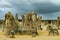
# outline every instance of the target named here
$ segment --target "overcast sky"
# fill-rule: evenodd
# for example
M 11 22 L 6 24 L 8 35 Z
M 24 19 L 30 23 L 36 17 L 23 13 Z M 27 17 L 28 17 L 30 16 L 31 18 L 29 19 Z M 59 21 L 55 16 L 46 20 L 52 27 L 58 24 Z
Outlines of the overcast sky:
M 41 15 L 44 20 L 50 20 L 48 19 L 54 20 L 52 19 L 57 19 L 57 16 L 60 16 L 60 0 L 0 0 L 0 19 L 4 19 L 4 15 L 9 11 L 13 12 L 11 13 L 15 15 L 17 12 L 20 19 L 21 17 L 21 15 L 26 13 L 27 12 L 32 11 L 36 11 L 37 15 Z

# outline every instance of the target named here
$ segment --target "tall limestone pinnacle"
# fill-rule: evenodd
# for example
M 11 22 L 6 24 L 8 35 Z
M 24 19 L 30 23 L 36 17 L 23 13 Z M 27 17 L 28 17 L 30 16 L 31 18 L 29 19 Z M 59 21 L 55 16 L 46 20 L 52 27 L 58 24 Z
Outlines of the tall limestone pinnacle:
M 22 24 L 24 27 L 25 20 L 25 16 L 23 14 L 22 16 Z
M 60 17 L 58 15 L 57 20 L 57 26 L 59 30 L 60 21 Z
M 38 20 L 41 24 L 42 18 L 42 16 L 39 16 L 38 19 Z
M 16 12 L 15 19 L 18 20 L 18 14 Z
M 33 11 L 32 14 L 32 21 L 35 22 L 36 22 L 37 18 L 37 15 L 35 11 Z
M 9 12 L 5 15 L 5 19 L 6 31 L 7 36 L 10 32 L 10 31 L 15 29 L 16 27 L 15 20 L 14 22 L 14 17 L 11 12 Z
M 32 20 L 31 12 L 27 12 L 25 16 L 25 25 L 30 25 L 30 23 Z

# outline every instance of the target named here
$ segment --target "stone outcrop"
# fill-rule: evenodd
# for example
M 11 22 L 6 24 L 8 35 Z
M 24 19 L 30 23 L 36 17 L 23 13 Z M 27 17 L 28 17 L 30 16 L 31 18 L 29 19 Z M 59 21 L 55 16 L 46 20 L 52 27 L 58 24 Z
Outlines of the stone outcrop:
M 57 20 L 57 26 L 59 30 L 60 22 L 60 17 L 58 15 Z
M 5 16 L 5 20 L 6 28 L 6 34 L 8 35 L 9 34 L 11 30 L 15 30 L 16 26 L 14 18 L 12 14 L 10 13 L 12 12 L 8 12 Z

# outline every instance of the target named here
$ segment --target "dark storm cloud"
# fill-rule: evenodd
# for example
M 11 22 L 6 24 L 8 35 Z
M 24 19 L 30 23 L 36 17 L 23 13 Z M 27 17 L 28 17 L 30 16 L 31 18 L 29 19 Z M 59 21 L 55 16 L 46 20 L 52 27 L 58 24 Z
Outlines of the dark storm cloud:
M 50 3 L 34 3 L 33 6 L 34 6 L 34 10 L 35 10 L 39 13 L 51 13 L 60 12 L 60 6 L 57 6 Z
M 14 0 L 10 1 L 12 0 L 7 0 L 10 4 L 11 2 L 12 7 L 16 10 L 17 10 L 19 14 L 25 13 L 26 12 L 35 10 L 36 12 L 41 14 L 42 12 L 42 14 L 47 13 L 52 13 L 59 12 L 60 10 L 60 6 L 57 6 L 49 2 L 40 2 L 36 3 L 38 2 L 32 2 L 34 1 L 30 2 L 26 0 L 27 1 L 19 0 L 21 1 L 17 0 Z

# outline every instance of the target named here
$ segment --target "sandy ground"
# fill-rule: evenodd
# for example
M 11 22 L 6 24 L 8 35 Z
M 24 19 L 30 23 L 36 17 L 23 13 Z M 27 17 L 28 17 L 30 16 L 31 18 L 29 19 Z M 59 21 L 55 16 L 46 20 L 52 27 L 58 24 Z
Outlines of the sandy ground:
M 6 36 L 0 35 L 0 40 L 60 40 L 60 36 L 38 36 L 34 37 L 27 35 L 18 35 L 20 36 L 16 35 L 15 38 L 7 38 Z
M 48 36 L 48 31 L 46 30 L 47 26 L 42 25 L 42 28 L 44 28 L 44 30 L 38 30 L 39 35 L 35 36 L 37 37 L 32 37 L 32 35 L 15 35 L 15 38 L 10 38 L 5 35 L 5 32 L 0 31 L 0 40 L 60 40 L 60 35 L 58 36 Z M 59 32 L 60 34 L 60 29 Z
M 15 35 L 15 38 L 8 38 L 5 34 L 4 32 L 0 31 L 0 40 L 60 40 L 60 36 L 50 36 L 46 35 L 49 33 L 45 30 L 40 31 L 42 30 L 39 30 L 38 33 L 40 34 L 35 37 L 32 37 L 32 35 Z

